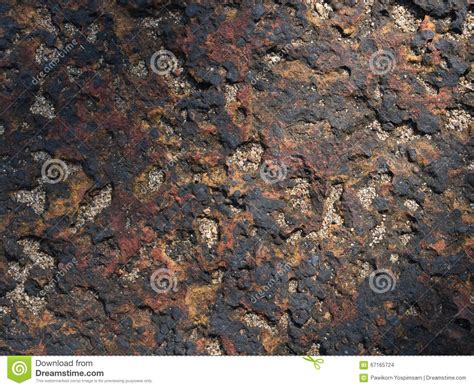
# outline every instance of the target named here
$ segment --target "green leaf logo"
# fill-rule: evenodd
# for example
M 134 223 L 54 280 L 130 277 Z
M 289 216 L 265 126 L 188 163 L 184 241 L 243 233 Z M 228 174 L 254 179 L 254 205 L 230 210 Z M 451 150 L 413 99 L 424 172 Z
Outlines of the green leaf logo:
M 31 379 L 32 370 L 31 365 L 31 356 L 8 356 L 7 364 L 8 370 L 7 374 L 7 378 L 18 383 L 21 383 L 27 380 Z
M 315 359 L 308 355 L 308 356 L 302 358 L 305 360 L 313 363 L 314 368 L 317 370 L 321 369 L 321 365 L 320 364 L 324 363 L 324 360 L 321 358 L 319 358 Z

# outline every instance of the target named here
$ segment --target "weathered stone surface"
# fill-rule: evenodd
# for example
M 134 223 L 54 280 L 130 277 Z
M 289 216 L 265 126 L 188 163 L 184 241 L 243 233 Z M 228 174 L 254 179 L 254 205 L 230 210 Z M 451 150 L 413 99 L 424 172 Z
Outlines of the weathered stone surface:
M 473 125 L 472 9 L 462 0 L 288 1 L 103 1 L 15 2 L 0 0 L 0 346 L 0 354 L 444 354 L 473 354 L 473 213 L 472 137 Z

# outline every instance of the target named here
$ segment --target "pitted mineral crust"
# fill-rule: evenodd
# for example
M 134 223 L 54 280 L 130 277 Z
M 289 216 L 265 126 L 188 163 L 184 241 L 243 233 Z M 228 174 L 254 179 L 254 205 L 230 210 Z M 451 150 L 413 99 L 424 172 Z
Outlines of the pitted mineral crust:
M 284 354 L 360 355 L 473 354 L 474 293 L 473 270 L 473 64 L 472 7 L 464 0 L 395 0 L 189 1 L 185 0 L 16 2 L 0 0 L 0 354 L 146 355 L 197 354 L 223 355 Z M 53 176 L 45 176 L 45 163 L 61 160 Z

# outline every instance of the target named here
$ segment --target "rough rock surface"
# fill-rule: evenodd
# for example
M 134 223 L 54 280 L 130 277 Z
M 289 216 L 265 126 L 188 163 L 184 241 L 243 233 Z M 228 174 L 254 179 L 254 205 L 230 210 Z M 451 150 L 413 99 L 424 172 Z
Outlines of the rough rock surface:
M 194 1 L 183 0 L 57 1 L 19 2 L 0 0 L 0 354 L 392 354 L 472 354 L 474 313 L 472 213 L 474 200 L 473 143 L 473 14 L 466 0 L 392 0 Z

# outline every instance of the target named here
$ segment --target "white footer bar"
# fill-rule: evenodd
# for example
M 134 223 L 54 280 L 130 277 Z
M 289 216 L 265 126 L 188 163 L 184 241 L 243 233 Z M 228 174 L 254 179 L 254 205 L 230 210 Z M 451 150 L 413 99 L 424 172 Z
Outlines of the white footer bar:
M 88 356 L 51 356 L 13 357 L 1 356 L 0 361 L 0 387 L 18 387 L 19 382 L 23 387 L 111 387 L 115 386 L 154 387 L 184 387 L 193 386 L 209 388 L 220 387 L 321 387 L 325 384 L 337 384 L 343 387 L 386 386 L 415 385 L 419 387 L 461 387 L 474 386 L 473 356 L 424 356 L 370 357 L 348 356 L 335 357 L 329 356 L 315 356 L 304 358 L 300 356 L 280 356 L 276 357 L 264 356 L 230 357 L 178 356 L 131 356 L 127 357 L 117 356 L 104 357 Z

